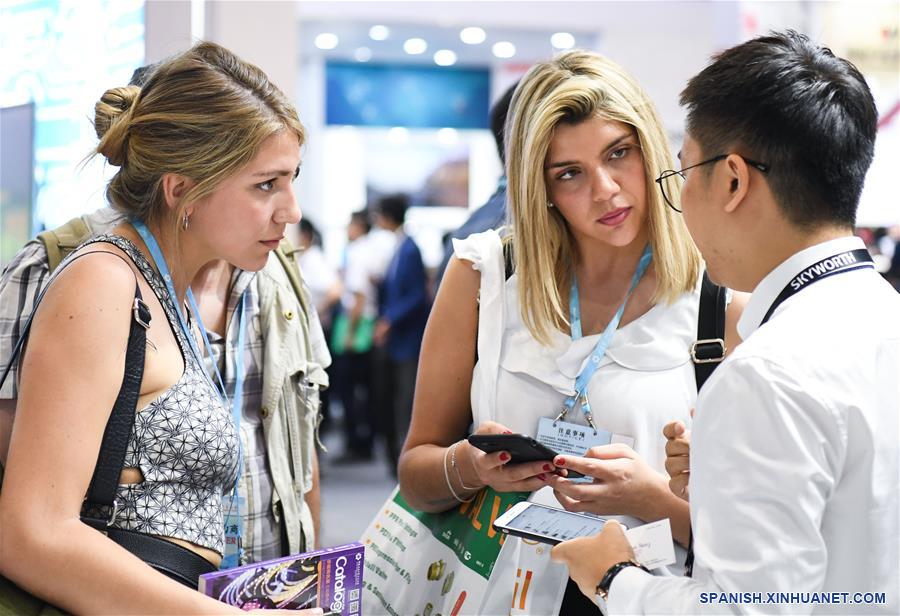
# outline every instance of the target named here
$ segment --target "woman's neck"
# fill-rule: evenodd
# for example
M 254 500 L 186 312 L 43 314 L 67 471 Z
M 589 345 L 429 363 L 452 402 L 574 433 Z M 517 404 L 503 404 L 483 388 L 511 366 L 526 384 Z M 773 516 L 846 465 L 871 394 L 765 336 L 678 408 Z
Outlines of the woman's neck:
M 175 233 L 170 224 L 152 222 L 148 222 L 147 226 L 158 244 L 170 274 L 178 305 L 183 305 L 189 287 L 201 269 L 211 262 L 208 258 L 201 257 L 191 241 L 186 241 L 183 236 L 180 242 L 176 242 Z M 161 270 L 161 264 L 157 263 L 157 268 Z
M 610 285 L 617 286 L 623 280 L 630 281 L 647 243 L 646 231 L 642 231 L 633 241 L 626 246 L 612 246 L 604 242 L 583 240 L 575 242 L 576 261 L 575 272 L 579 286 L 583 288 L 602 288 Z

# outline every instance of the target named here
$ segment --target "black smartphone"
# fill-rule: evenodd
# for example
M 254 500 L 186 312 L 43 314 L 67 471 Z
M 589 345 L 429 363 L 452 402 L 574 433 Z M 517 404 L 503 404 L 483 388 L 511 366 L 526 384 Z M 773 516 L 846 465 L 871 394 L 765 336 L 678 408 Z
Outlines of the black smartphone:
M 473 434 L 468 437 L 469 443 L 479 449 L 488 453 L 493 453 L 499 451 L 508 451 L 511 457 L 510 463 L 517 463 L 537 461 L 552 461 L 558 454 L 533 438 L 522 434 Z
M 468 442 L 473 446 L 488 453 L 493 453 L 499 451 L 508 451 L 511 457 L 510 464 L 538 461 L 551 461 L 560 454 L 542 444 L 532 437 L 526 435 L 514 434 L 473 434 L 468 437 Z M 584 477 L 579 473 L 567 469 L 568 477 Z

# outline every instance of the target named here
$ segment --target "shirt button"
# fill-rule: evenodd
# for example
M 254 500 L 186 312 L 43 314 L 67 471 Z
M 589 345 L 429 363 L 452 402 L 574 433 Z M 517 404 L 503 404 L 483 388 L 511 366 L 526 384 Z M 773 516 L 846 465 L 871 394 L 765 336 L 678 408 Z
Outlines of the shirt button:
M 267 418 L 269 414 L 269 411 L 267 407 L 262 407 L 260 411 L 260 414 L 263 419 Z
M 288 310 L 283 313 L 284 317 L 288 320 L 292 320 L 294 316 L 293 312 L 289 310 Z

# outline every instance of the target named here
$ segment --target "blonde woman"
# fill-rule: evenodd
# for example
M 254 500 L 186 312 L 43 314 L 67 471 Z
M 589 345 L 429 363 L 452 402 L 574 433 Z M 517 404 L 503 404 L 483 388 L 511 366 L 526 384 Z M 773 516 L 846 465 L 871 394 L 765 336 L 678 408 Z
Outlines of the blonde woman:
M 249 271 L 261 270 L 283 236 L 286 225 L 300 220 L 292 188 L 305 135 L 295 109 L 263 73 L 216 44 L 202 43 L 157 67 L 141 89 L 133 86 L 108 90 L 96 105 L 97 152 L 118 169 L 107 188 L 108 201 L 128 219 L 109 234 L 88 241 L 58 268 L 36 312 L 21 365 L 18 402 L 0 499 L 0 573 L 25 590 L 71 613 L 163 614 L 241 613 L 195 591 L 198 573 L 217 570 L 224 552 L 223 495 L 232 492 L 239 463 L 239 443 L 230 403 L 206 374 L 193 334 L 197 315 L 184 312 L 188 287 L 199 271 L 218 260 Z M 116 463 L 97 459 L 107 422 L 123 382 L 124 354 L 134 320 L 146 328 L 146 345 L 135 416 L 112 511 L 84 510 L 85 495 L 96 466 Z M 103 520 L 100 533 L 85 522 Z M 135 299 L 138 292 L 145 305 L 140 311 Z
M 678 214 L 668 206 L 652 180 L 672 167 L 665 132 L 650 99 L 621 67 L 594 52 L 570 51 L 532 68 L 522 80 L 513 99 L 506 132 L 510 214 L 512 275 L 507 276 L 502 239 L 492 231 L 456 243 L 456 254 L 441 285 L 423 342 L 412 425 L 399 468 L 401 491 L 412 506 L 429 511 L 442 511 L 458 505 L 486 485 L 500 491 L 532 491 L 531 500 L 598 514 L 648 522 L 670 517 L 674 539 L 684 547 L 689 541 L 688 504 L 669 491 L 662 429 L 669 421 L 682 420 L 687 426 L 697 393 L 690 348 L 696 336 L 702 262 Z M 612 433 L 616 443 L 591 448 L 584 457 L 560 456 L 553 460 L 511 465 L 508 452 L 483 453 L 464 440 L 471 423 L 477 433 L 513 432 L 536 435 L 557 420 Z M 572 587 L 563 601 L 567 575 L 531 546 L 519 545 L 519 558 L 530 558 L 528 568 L 545 567 L 529 594 L 554 597 L 549 613 L 591 613 L 597 610 Z M 727 348 L 734 348 L 739 307 L 733 300 L 727 313 Z M 590 483 L 574 483 L 555 474 L 569 467 L 593 477 Z M 517 600 L 514 609 L 530 613 L 546 611 Z M 512 575 L 503 584 L 511 598 L 515 585 Z M 677 205 L 677 187 L 666 185 L 669 197 Z

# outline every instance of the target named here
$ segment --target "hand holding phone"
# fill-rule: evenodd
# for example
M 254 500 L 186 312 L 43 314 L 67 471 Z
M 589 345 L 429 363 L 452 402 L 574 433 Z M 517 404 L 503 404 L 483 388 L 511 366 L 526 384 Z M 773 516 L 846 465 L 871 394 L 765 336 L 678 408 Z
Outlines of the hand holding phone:
M 552 545 L 571 539 L 597 534 L 604 526 L 607 519 L 591 515 L 571 512 L 525 501 L 517 503 L 494 521 L 493 527 L 500 532 Z
M 552 449 L 542 444 L 535 439 L 526 435 L 514 433 L 510 434 L 474 434 L 468 437 L 468 442 L 473 446 L 488 453 L 493 453 L 499 451 L 508 451 L 511 457 L 509 462 L 513 464 L 538 461 L 547 461 L 551 463 L 559 454 Z M 567 477 L 583 477 L 580 473 L 569 470 Z
M 493 453 L 499 451 L 506 451 L 511 455 L 510 463 L 514 464 L 523 462 L 544 461 L 551 462 L 557 456 L 556 452 L 540 443 L 533 438 L 522 434 L 473 434 L 468 437 L 468 442 L 475 447 L 488 453 Z

